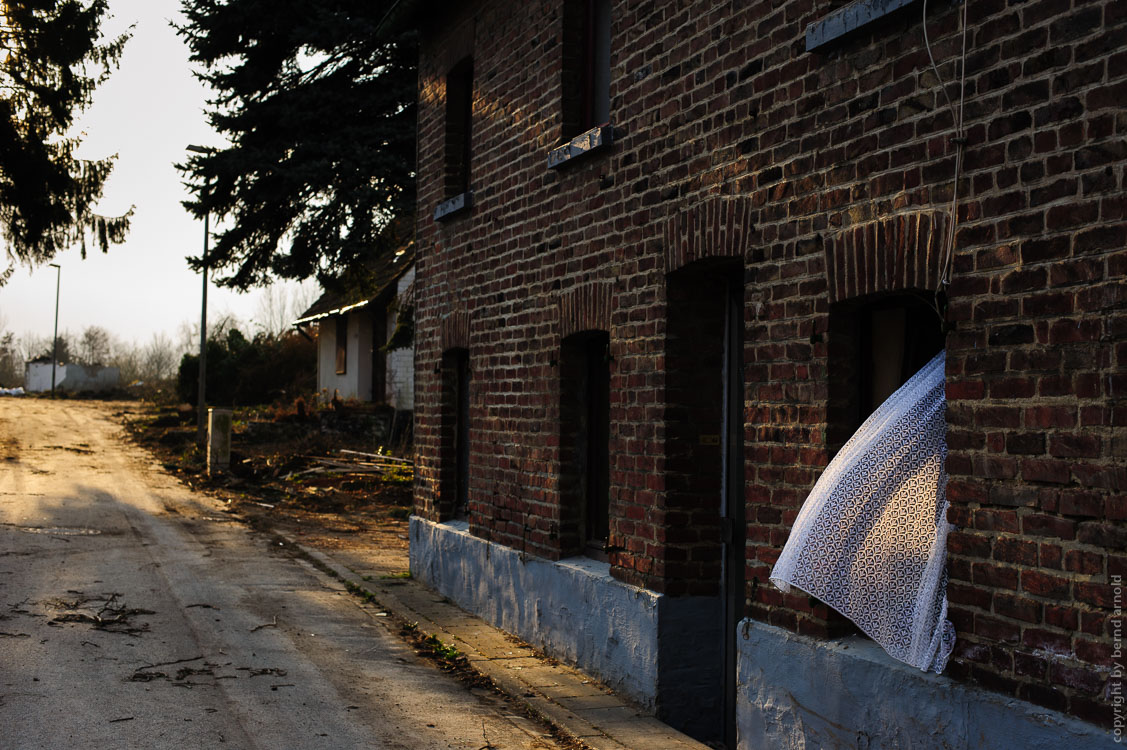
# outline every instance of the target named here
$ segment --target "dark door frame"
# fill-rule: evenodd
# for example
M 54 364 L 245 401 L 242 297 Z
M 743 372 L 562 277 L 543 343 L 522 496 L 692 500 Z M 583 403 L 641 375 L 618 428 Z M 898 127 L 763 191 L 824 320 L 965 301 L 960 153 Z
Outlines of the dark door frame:
M 723 437 L 721 511 L 723 538 L 722 608 L 724 645 L 723 654 L 724 741 L 728 748 L 736 748 L 736 715 L 738 664 L 737 632 L 738 624 L 743 615 L 745 551 L 745 522 L 743 441 L 744 425 L 743 332 L 744 294 L 742 274 L 729 278 L 727 285 L 724 336 L 722 433 Z

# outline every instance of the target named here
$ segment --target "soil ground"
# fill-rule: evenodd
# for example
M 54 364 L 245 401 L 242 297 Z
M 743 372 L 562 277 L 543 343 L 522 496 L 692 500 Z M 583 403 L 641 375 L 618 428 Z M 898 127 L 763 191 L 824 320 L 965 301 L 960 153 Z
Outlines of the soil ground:
M 232 517 L 260 530 L 291 535 L 300 543 L 335 556 L 353 570 L 369 572 L 363 578 L 392 585 L 410 577 L 408 555 L 408 519 L 412 506 L 413 470 L 408 450 L 388 451 L 373 443 L 361 411 L 357 419 L 333 410 L 304 416 L 265 408 L 235 410 L 230 470 L 225 475 L 207 476 L 203 453 L 196 446 L 196 414 L 190 407 L 146 402 L 119 402 L 113 412 L 136 442 L 155 456 L 165 469 L 194 490 L 216 497 Z M 398 634 L 420 655 L 481 694 L 501 695 L 491 680 L 470 665 L 465 656 L 418 629 L 414 623 L 404 622 Z M 567 750 L 581 750 L 587 746 L 548 724 L 552 746 Z M 357 456 L 349 451 L 371 454 L 378 451 L 391 457 L 386 460 Z M 532 652 L 528 645 L 509 635 L 504 637 L 514 645 Z M 371 464 L 399 464 L 375 474 Z M 556 662 L 536 653 L 546 665 Z
M 195 413 L 190 407 L 139 402 L 123 403 L 116 413 L 136 442 L 153 453 L 166 469 L 194 489 L 222 499 L 230 513 L 240 516 L 253 526 L 265 526 L 294 535 L 306 543 L 325 550 L 365 550 L 367 556 L 380 556 L 385 567 L 407 573 L 407 519 L 411 511 L 413 472 L 410 462 L 376 473 L 369 460 L 340 451 L 377 452 L 363 418 L 348 419 L 333 411 L 303 415 L 266 408 L 235 410 L 230 471 L 225 474 L 208 477 L 202 451 L 197 448 Z
M 368 501 L 348 514 L 348 528 L 335 528 L 334 512 L 342 516 L 355 489 L 336 487 L 359 479 L 345 467 L 339 478 L 314 457 L 303 470 L 273 465 L 288 426 L 238 459 L 243 472 L 198 489 L 191 447 L 174 454 L 190 426 L 173 416 L 131 403 L 23 398 L 0 401 L 0 665 L 0 746 L 25 748 L 94 747 L 384 748 L 406 750 L 503 748 L 526 750 L 560 747 L 547 727 L 523 714 L 522 705 L 486 686 L 459 679 L 449 645 L 403 636 L 404 622 L 313 565 L 308 554 L 270 534 L 246 532 L 245 520 L 303 531 L 377 550 L 363 529 L 398 538 L 405 481 L 392 475 L 359 498 Z M 183 465 L 181 480 L 168 475 L 151 454 L 123 439 L 122 419 L 135 424 L 142 437 L 162 445 L 170 466 Z M 307 427 L 294 430 L 303 451 L 334 450 Z M 241 424 L 253 436 L 274 430 Z

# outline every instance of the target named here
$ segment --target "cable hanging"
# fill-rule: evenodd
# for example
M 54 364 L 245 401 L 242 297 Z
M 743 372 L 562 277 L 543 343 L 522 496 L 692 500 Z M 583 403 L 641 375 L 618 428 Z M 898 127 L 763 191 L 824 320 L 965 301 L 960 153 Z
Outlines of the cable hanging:
M 923 1 L 923 34 L 927 53 L 939 86 L 942 91 L 953 120 L 954 134 L 951 139 L 956 147 L 954 176 L 950 212 L 950 227 L 946 237 L 943 260 L 940 274 L 935 291 L 935 308 L 940 317 L 945 319 L 940 300 L 950 282 L 952 264 L 958 218 L 959 184 L 966 141 L 964 126 L 964 112 L 967 50 L 967 8 L 970 0 L 963 0 L 963 10 L 961 20 L 962 47 L 959 68 L 959 88 L 957 109 L 949 94 L 931 49 L 927 23 L 927 0 Z

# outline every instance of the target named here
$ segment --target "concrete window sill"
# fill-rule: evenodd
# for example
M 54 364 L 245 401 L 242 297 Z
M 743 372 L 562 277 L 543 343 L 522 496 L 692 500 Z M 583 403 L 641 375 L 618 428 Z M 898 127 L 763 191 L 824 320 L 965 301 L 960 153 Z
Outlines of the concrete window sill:
M 609 124 L 595 127 L 571 139 L 567 142 L 549 151 L 547 167 L 551 169 L 557 169 L 572 163 L 581 158 L 605 150 L 613 143 L 613 127 Z
M 815 51 L 862 28 L 879 19 L 916 2 L 916 0 L 856 0 L 856 1 L 827 15 L 820 20 L 810 24 L 806 30 L 806 52 Z
M 433 217 L 434 221 L 446 221 L 468 212 L 473 203 L 472 198 L 473 195 L 472 191 L 467 191 L 447 199 L 438 204 L 434 212 Z

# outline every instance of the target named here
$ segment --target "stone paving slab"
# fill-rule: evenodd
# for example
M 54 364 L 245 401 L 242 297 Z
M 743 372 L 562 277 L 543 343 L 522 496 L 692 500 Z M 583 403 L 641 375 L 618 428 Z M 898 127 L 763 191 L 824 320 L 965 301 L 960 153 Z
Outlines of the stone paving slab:
M 708 750 L 706 746 L 662 723 L 626 699 L 602 688 L 593 678 L 573 668 L 539 657 L 532 649 L 518 644 L 511 636 L 469 614 L 415 580 L 388 577 L 398 572 L 381 569 L 349 554 L 336 551 L 331 556 L 287 536 L 280 535 L 320 565 L 348 583 L 370 593 L 383 608 L 465 654 L 472 667 L 493 680 L 497 687 L 593 750 Z
M 597 693 L 575 696 L 551 696 L 547 690 L 540 690 L 550 699 L 554 700 L 564 707 L 574 712 L 581 713 L 593 709 L 600 709 L 621 707 L 621 700 L 613 694 Z M 592 719 L 598 715 L 592 714 Z

